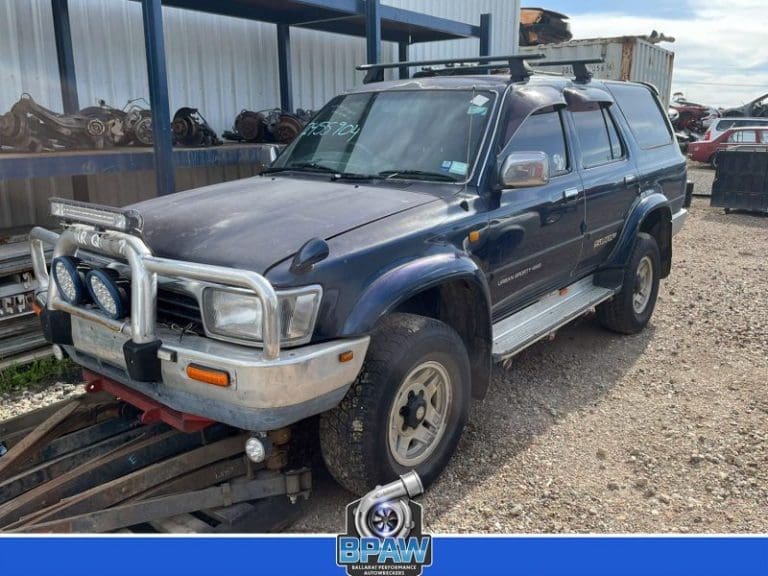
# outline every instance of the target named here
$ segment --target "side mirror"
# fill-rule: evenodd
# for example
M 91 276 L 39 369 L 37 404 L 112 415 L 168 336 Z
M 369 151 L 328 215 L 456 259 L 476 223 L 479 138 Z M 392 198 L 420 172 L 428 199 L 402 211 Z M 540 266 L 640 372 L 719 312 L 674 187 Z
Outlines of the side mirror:
M 520 188 L 540 186 L 548 184 L 550 171 L 548 154 L 542 152 L 513 152 L 508 155 L 501 166 L 499 178 L 504 188 Z

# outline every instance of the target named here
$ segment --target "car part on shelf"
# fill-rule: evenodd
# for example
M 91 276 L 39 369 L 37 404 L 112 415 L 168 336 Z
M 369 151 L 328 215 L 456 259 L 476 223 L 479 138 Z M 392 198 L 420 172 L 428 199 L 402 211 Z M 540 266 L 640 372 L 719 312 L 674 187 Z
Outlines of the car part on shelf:
M 229 140 L 257 143 L 262 142 L 274 142 L 284 144 L 290 143 L 301 131 L 314 113 L 310 111 L 298 109 L 295 114 L 279 109 L 269 109 L 260 111 L 242 110 L 235 119 L 232 131 L 223 132 L 223 137 Z
M 174 144 L 189 146 L 214 146 L 221 145 L 222 142 L 201 114 L 197 108 L 183 107 L 178 109 L 174 115 L 172 123 L 172 128 Z
M 61 148 L 74 149 L 102 148 L 120 145 L 135 145 L 152 146 L 151 111 L 134 103 L 142 99 L 130 100 L 123 110 L 107 105 L 102 99 L 97 106 L 86 107 L 73 114 L 62 114 L 54 112 L 40 105 L 28 94 L 23 94 L 20 100 L 4 115 L 0 116 L 0 145 L 23 151 L 54 151 Z

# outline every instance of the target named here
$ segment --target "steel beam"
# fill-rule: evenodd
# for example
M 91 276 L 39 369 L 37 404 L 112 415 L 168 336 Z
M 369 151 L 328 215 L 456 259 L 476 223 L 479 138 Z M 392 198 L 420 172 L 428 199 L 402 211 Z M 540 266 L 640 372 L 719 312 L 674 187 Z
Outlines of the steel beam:
M 365 10 L 366 26 L 366 34 L 367 64 L 379 63 L 381 59 L 381 13 L 380 0 L 366 0 Z
M 491 36 L 492 14 L 489 13 L 485 13 L 480 15 L 480 48 L 479 52 L 480 56 L 486 56 L 490 55 L 491 45 Z
M 286 24 L 277 24 L 277 47 L 280 96 L 282 109 L 291 112 L 293 111 L 292 76 L 291 67 L 290 34 L 290 27 Z
M 409 59 L 409 44 L 406 42 L 399 42 L 398 45 L 398 62 L 407 62 Z M 402 66 L 398 68 L 399 72 L 399 79 L 405 79 L 409 78 L 409 66 Z
M 54 33 L 64 113 L 75 113 L 79 108 L 72 40 L 68 4 L 68 0 L 51 0 Z
M 144 29 L 145 48 L 149 81 L 150 101 L 152 112 L 154 151 L 154 163 L 158 196 L 175 193 L 175 177 L 173 157 L 172 138 L 164 41 L 161 0 L 142 0 L 142 9 Z

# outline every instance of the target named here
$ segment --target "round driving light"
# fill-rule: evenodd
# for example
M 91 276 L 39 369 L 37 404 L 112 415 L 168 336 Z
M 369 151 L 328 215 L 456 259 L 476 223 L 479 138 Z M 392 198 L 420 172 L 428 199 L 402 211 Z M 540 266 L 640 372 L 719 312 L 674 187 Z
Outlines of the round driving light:
M 118 271 L 108 268 L 93 270 L 87 274 L 86 281 L 91 297 L 105 315 L 116 320 L 121 319 L 128 315 L 130 298 L 129 293 L 130 281 L 119 277 Z
M 262 439 L 255 437 L 251 437 L 246 441 L 245 448 L 245 453 L 250 460 L 255 463 L 260 463 L 264 461 L 267 454 L 267 450 Z
M 80 305 L 88 302 L 88 292 L 85 286 L 85 278 L 89 269 L 83 265 L 79 258 L 68 256 L 62 256 L 53 260 L 52 267 L 52 274 L 57 288 L 62 298 L 71 305 Z

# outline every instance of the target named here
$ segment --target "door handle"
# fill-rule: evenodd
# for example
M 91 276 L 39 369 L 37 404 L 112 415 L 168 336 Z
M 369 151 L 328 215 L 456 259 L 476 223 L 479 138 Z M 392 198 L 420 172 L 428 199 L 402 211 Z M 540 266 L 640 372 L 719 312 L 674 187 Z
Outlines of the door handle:
M 637 182 L 637 175 L 633 174 L 630 174 L 624 177 L 624 184 L 627 185 L 632 184 Z
M 579 194 L 579 189 L 575 188 L 570 188 L 563 191 L 563 199 L 566 200 L 571 200 L 577 198 Z

